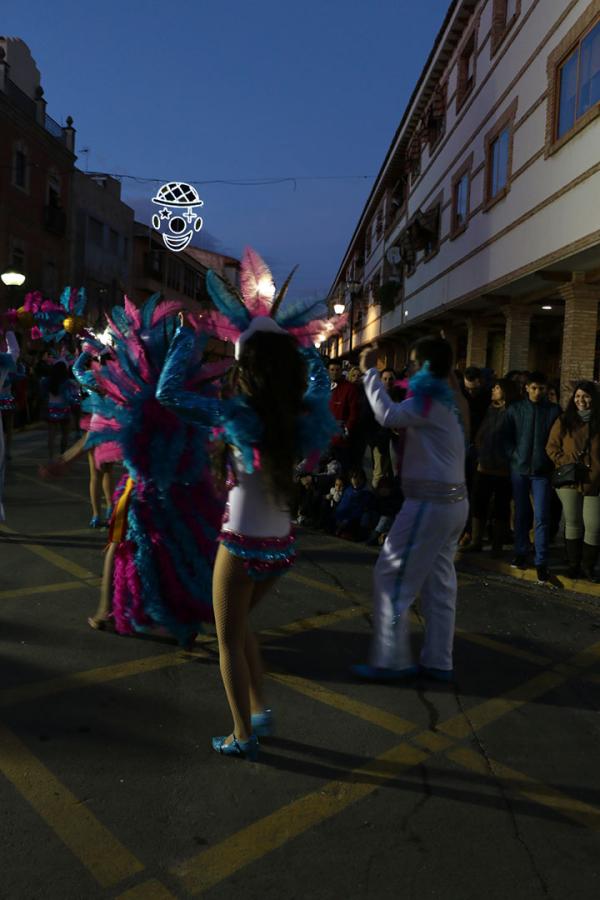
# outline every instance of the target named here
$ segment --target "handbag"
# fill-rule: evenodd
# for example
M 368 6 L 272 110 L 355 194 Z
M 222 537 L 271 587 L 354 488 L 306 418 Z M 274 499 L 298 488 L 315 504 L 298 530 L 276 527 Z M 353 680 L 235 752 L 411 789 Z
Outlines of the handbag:
M 568 486 L 576 486 L 585 483 L 588 479 L 590 467 L 581 461 L 568 463 L 555 469 L 552 478 L 552 485 L 557 488 Z M 583 459 L 590 452 L 591 440 L 591 427 L 588 425 L 588 438 L 584 449 L 581 455 Z
M 560 487 L 583 484 L 586 481 L 589 470 L 585 464 L 579 462 L 575 463 L 569 463 L 559 467 L 554 472 L 552 478 L 552 483 L 554 487 Z

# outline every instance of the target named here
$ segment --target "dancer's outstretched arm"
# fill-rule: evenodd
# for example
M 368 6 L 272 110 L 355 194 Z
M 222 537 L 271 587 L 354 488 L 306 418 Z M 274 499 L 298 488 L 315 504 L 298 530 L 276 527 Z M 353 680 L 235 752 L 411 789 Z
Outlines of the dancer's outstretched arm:
M 205 397 L 195 392 L 185 389 L 186 373 L 194 352 L 195 342 L 195 331 L 191 328 L 181 324 L 174 336 L 157 386 L 156 397 L 161 404 L 171 409 L 183 418 L 206 425 L 218 425 L 222 419 L 222 403 L 218 399 Z

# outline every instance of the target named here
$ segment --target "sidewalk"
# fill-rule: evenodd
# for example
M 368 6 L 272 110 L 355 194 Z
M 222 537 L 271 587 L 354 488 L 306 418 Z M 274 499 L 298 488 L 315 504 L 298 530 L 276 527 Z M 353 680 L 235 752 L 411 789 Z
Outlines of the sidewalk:
M 495 559 L 490 556 L 489 548 L 481 552 L 469 552 L 459 551 L 456 558 L 457 570 L 462 571 L 475 572 L 479 570 L 513 578 L 522 581 L 538 583 L 535 567 L 531 566 L 524 570 L 512 568 L 509 561 L 510 557 L 509 550 L 505 551 L 505 558 Z M 550 570 L 551 574 L 550 589 L 566 590 L 594 598 L 600 603 L 600 584 L 595 584 L 583 579 L 571 579 L 565 573 L 566 565 L 557 552 L 561 549 L 556 546 L 551 548 Z

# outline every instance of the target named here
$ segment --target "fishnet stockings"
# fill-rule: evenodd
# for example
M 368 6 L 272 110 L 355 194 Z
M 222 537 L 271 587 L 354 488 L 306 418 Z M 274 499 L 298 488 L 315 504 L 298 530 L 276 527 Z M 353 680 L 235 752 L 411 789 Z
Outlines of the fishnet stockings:
M 251 712 L 259 712 L 264 708 L 262 694 L 263 665 L 257 640 L 249 629 L 248 618 L 249 612 L 267 592 L 275 579 L 257 583 L 247 574 L 243 561 L 229 553 L 221 544 L 218 550 L 213 573 L 213 603 L 219 648 L 220 671 L 233 719 L 233 733 L 237 739 L 244 741 L 251 737 Z

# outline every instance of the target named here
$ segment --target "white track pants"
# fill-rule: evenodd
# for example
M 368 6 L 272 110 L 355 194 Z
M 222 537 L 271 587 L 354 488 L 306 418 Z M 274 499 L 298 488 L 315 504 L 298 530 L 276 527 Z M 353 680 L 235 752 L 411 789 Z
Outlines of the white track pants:
M 374 571 L 374 633 L 370 654 L 370 665 L 401 670 L 414 664 L 411 650 L 409 616 L 411 607 L 419 594 L 421 611 L 425 620 L 425 639 L 420 658 L 421 665 L 450 671 L 453 667 L 452 656 L 457 586 L 454 560 L 458 542 L 467 518 L 468 502 L 447 503 L 413 500 L 406 500 L 386 539 Z

